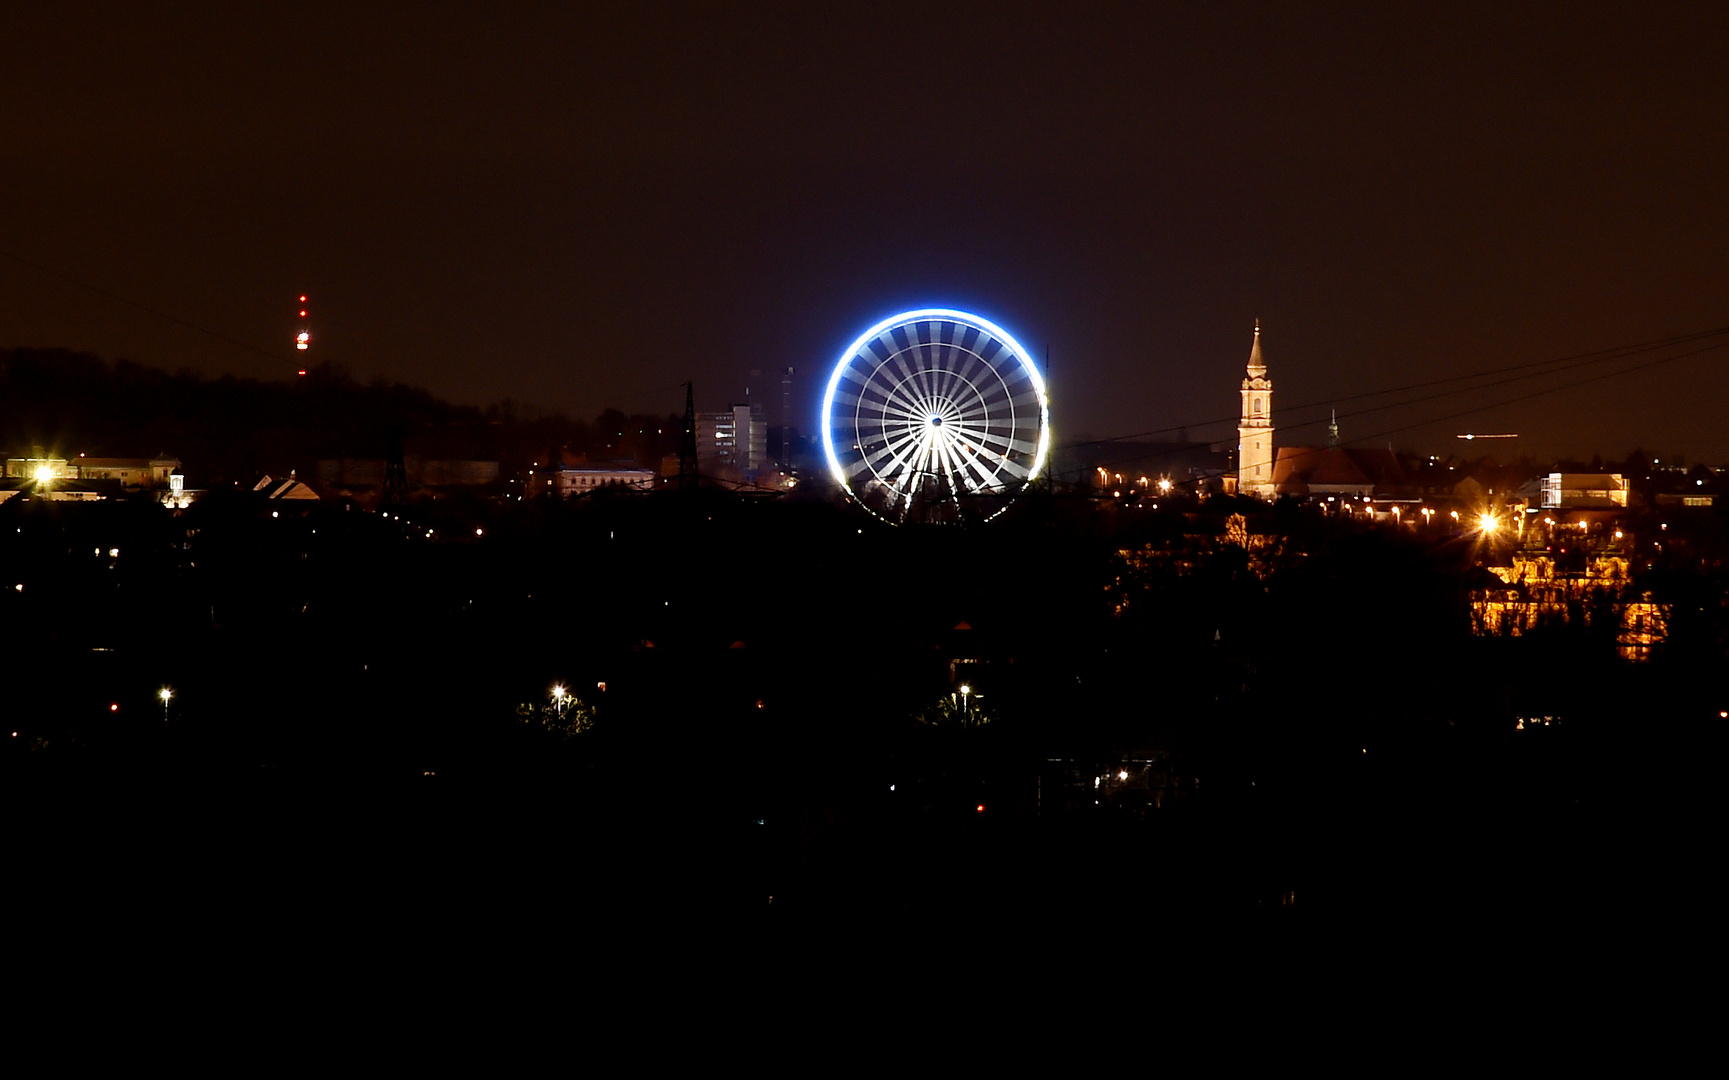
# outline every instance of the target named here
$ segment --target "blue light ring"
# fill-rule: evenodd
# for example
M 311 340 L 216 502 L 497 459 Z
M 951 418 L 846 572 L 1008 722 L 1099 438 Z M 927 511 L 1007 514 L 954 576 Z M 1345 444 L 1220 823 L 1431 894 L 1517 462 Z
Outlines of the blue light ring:
M 860 335 L 840 356 L 825 390 L 821 420 L 825 458 L 837 483 L 855 499 L 864 504 L 847 479 L 834 448 L 832 424 L 833 404 L 839 382 L 852 360 L 862 352 L 866 343 L 899 326 L 925 319 L 945 319 L 964 324 L 991 335 L 1010 350 L 1027 373 L 1035 389 L 1039 406 L 1039 437 L 1033 465 L 1022 484 L 1023 488 L 1041 473 L 1048 458 L 1050 435 L 1047 394 L 1043 378 L 1030 357 L 1011 334 L 987 319 L 955 309 L 929 308 L 905 312 L 881 321 Z

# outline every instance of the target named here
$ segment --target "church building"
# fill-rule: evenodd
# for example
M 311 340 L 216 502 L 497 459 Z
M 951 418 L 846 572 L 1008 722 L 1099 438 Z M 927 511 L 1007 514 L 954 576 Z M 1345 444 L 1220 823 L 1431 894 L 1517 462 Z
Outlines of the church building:
M 1393 451 L 1341 446 L 1336 416 L 1329 428 L 1328 445 L 1274 447 L 1271 408 L 1272 385 L 1262 353 L 1258 319 L 1242 389 L 1239 435 L 1237 492 L 1269 500 L 1289 495 L 1300 499 L 1352 497 L 1362 499 L 1391 494 L 1405 487 L 1406 481 Z
M 1241 493 L 1267 499 L 1275 498 L 1273 435 L 1274 431 L 1271 415 L 1272 382 L 1266 376 L 1267 370 L 1262 353 L 1258 318 L 1255 323 L 1254 337 L 1247 366 L 1247 376 L 1242 382 L 1241 418 L 1239 423 L 1238 480 L 1237 490 Z

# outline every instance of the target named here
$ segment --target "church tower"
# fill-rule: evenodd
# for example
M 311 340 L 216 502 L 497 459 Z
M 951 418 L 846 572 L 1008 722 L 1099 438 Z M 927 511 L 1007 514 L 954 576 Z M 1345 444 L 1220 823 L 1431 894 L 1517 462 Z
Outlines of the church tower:
M 1238 489 L 1240 493 L 1270 499 L 1274 498 L 1276 493 L 1273 481 L 1273 428 L 1271 414 L 1272 383 L 1266 376 L 1266 368 L 1261 351 L 1259 319 L 1255 323 L 1254 338 L 1247 366 L 1247 376 L 1242 383 L 1242 402 L 1239 426 Z

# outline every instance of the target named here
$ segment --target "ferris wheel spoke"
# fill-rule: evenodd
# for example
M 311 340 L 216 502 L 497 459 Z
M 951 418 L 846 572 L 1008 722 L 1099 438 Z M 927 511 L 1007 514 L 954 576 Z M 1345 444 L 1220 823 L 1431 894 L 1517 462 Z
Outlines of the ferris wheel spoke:
M 973 459 L 982 476 L 988 477 L 991 486 L 996 486 L 1002 483 L 1001 473 L 1007 472 L 1014 478 L 1023 480 L 1027 478 L 1028 471 L 1003 455 L 978 444 L 974 449 L 975 454 Z
M 973 359 L 972 353 L 963 345 L 967 334 L 967 328 L 956 323 L 947 348 L 940 386 L 941 393 L 946 397 L 952 397 L 963 383 L 963 377 L 958 374 L 962 367 L 971 363 Z
M 973 479 L 966 456 L 960 453 L 958 445 L 952 444 L 945 446 L 946 471 L 948 476 L 951 492 L 958 496 L 962 492 L 976 492 L 982 486 Z
M 951 383 L 956 388 L 963 387 L 972 388 L 974 376 L 980 366 L 981 362 L 975 353 L 966 352 L 962 363 L 951 375 Z
M 884 366 L 892 364 L 899 373 L 902 382 L 910 381 L 912 377 L 911 369 L 907 365 L 906 354 L 917 346 L 917 335 L 909 328 L 904 328 L 909 344 L 905 346 L 895 343 L 890 331 L 885 331 L 881 338 L 887 348 L 885 357 L 883 362 Z
M 903 436 L 887 441 L 874 455 L 867 455 L 866 461 L 874 469 L 877 464 L 886 460 L 891 460 L 904 465 L 916 452 L 917 436 Z
M 889 402 L 900 407 L 899 417 L 904 419 L 914 417 L 925 418 L 928 414 L 928 406 L 925 400 L 903 383 L 894 387 L 887 396 Z
M 842 370 L 842 377 L 862 387 L 869 387 L 876 368 L 880 366 L 881 361 L 867 348 L 860 351 L 855 359 L 864 363 L 862 365 L 850 361 Z
M 953 402 L 955 391 L 960 391 L 961 380 L 954 375 L 954 366 L 964 354 L 955 346 L 947 346 L 947 352 L 944 356 L 944 365 L 939 372 L 935 372 L 932 381 L 939 396 Z
M 941 377 L 943 360 L 947 347 L 942 338 L 939 326 L 933 326 L 931 333 L 932 341 L 920 343 L 918 352 L 914 358 L 916 383 L 924 399 L 929 402 L 942 397 Z
M 998 450 L 1004 450 L 1013 449 L 1015 441 L 1012 434 L 1008 434 L 992 429 L 986 429 L 977 433 L 977 437 L 981 443 L 994 445 Z
M 905 368 L 905 381 L 902 385 L 908 395 L 916 401 L 918 408 L 922 411 L 931 397 L 932 393 L 925 369 L 920 366 L 919 357 L 915 354 L 911 359 L 910 365 Z
M 872 387 L 868 396 L 861 398 L 858 413 L 861 421 L 889 423 L 902 422 L 913 416 L 924 417 L 925 407 L 904 386 L 898 386 Z

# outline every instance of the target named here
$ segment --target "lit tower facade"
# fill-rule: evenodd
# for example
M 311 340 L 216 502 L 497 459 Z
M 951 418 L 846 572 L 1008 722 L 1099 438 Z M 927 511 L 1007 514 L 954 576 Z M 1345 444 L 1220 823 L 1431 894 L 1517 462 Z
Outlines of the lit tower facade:
M 1276 493 L 1273 481 L 1273 427 L 1271 415 L 1272 382 L 1266 376 L 1267 370 L 1262 353 L 1258 318 L 1255 323 L 1254 338 L 1247 366 L 1247 376 L 1242 383 L 1241 417 L 1239 422 L 1238 489 L 1241 493 L 1271 499 Z

